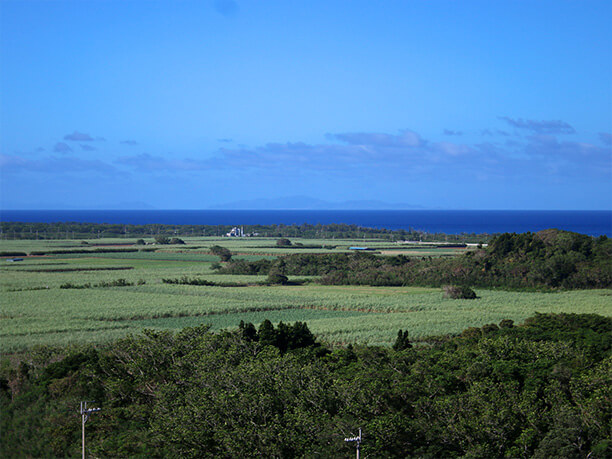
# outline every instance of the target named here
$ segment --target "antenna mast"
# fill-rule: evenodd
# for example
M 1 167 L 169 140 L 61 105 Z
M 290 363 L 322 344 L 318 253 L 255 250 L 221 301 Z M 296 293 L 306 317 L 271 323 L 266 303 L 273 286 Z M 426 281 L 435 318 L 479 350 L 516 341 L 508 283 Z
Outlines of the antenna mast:
M 360 444 L 362 440 L 362 431 L 360 427 L 359 431 L 359 435 L 356 437 L 349 437 L 344 439 L 345 442 L 356 442 L 356 459 L 360 459 Z
M 82 458 L 85 459 L 86 456 L 85 451 L 85 425 L 88 419 L 90 414 L 98 413 L 102 408 L 87 408 L 87 401 L 82 401 L 80 407 L 80 411 L 82 418 Z

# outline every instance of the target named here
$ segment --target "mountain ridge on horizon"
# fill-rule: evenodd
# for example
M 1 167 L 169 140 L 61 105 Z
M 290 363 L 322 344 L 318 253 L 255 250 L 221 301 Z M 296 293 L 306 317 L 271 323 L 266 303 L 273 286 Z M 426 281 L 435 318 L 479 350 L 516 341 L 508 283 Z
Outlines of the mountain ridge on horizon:
M 336 202 L 318 199 L 305 196 L 290 196 L 278 198 L 262 198 L 247 200 L 232 201 L 207 207 L 208 209 L 215 210 L 426 210 L 423 206 L 404 203 L 390 203 L 378 200 L 355 200 Z

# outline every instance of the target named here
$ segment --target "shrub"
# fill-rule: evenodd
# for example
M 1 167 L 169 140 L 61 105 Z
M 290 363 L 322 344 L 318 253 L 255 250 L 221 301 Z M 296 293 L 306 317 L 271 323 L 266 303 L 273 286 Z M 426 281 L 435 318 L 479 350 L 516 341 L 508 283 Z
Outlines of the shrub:
M 121 287 L 132 286 L 135 284 L 128 282 L 125 278 L 121 278 L 116 280 L 110 281 L 103 281 L 97 284 L 95 284 L 95 287 Z
M 71 283 L 72 282 L 67 282 L 62 284 L 61 284 L 59 288 L 62 289 L 82 289 L 91 288 L 91 284 L 88 283 L 80 285 Z
M 216 285 L 215 283 L 204 279 L 192 278 L 188 278 L 187 276 L 183 276 L 180 278 L 173 279 L 169 278 L 163 278 L 161 282 L 168 284 L 194 285 L 203 286 L 212 286 Z
M 159 235 L 155 237 L 155 241 L 157 244 L 161 244 L 163 245 L 168 244 L 170 243 L 170 239 L 166 236 L 162 235 Z
M 448 285 L 443 288 L 445 297 L 453 299 L 476 299 L 477 297 L 476 293 L 468 286 Z
M 288 282 L 288 277 L 278 273 L 270 273 L 266 281 L 270 284 L 275 284 L 286 285 Z
M 400 329 L 397 336 L 395 343 L 393 345 L 393 349 L 397 351 L 400 351 L 406 349 L 412 348 L 412 344 L 410 342 L 408 334 L 408 330 L 404 331 Z
M 225 262 L 229 262 L 231 259 L 232 255 L 229 249 L 226 248 L 221 246 L 215 245 L 209 248 L 212 254 L 219 256 L 221 261 Z

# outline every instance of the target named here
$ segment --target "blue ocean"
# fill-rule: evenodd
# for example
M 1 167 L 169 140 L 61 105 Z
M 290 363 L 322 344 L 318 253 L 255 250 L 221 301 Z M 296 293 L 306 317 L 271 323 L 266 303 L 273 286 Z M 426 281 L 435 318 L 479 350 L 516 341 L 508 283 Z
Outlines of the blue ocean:
M 321 224 L 353 224 L 362 227 L 384 228 L 392 230 L 403 229 L 412 229 L 435 233 L 457 234 L 470 233 L 534 232 L 544 229 L 555 228 L 594 236 L 605 235 L 612 238 L 612 211 L 512 211 L 490 210 L 289 210 L 88 210 L 2 210 L 0 214 L 0 222 L 72 222 L 133 224 L 220 225 Z

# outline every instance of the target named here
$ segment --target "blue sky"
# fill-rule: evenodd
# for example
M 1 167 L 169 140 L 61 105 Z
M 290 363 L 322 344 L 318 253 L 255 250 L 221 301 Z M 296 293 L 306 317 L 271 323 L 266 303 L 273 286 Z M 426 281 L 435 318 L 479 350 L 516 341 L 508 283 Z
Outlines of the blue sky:
M 331 202 L 379 201 L 383 207 L 404 206 L 438 209 L 612 209 L 612 1 L 593 1 L 305 1 L 29 1 L 0 1 L 0 207 L 6 209 L 117 208 L 202 209 L 234 202 L 269 199 L 288 209 L 293 195 Z

